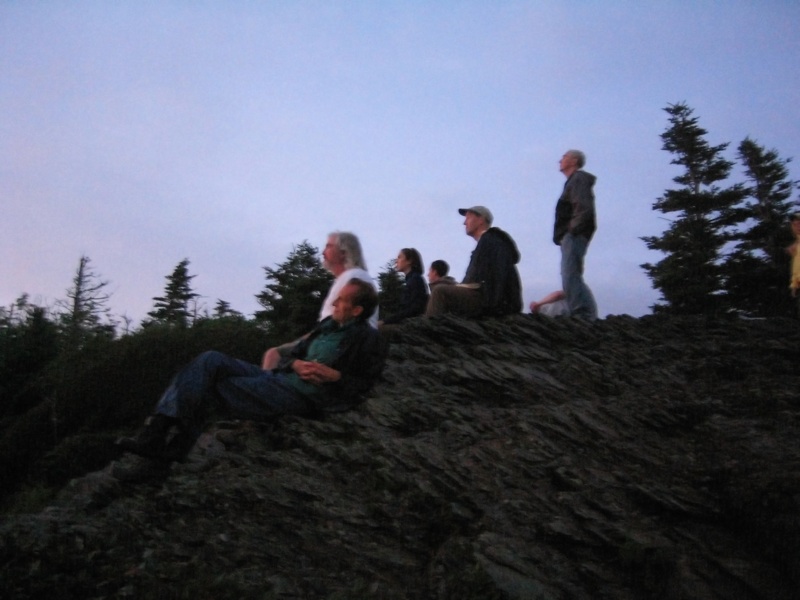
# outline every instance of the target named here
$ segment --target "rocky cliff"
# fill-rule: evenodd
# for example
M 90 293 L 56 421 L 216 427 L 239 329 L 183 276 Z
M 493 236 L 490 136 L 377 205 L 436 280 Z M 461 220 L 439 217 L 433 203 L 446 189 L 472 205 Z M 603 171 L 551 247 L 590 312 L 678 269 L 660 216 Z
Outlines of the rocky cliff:
M 384 379 L 360 409 L 316 421 L 288 418 L 271 425 L 217 421 L 201 439 L 186 462 L 161 471 L 131 455 L 69 484 L 52 506 L 37 514 L 6 517 L 0 526 L 0 598 L 105 598 L 492 599 L 651 598 L 788 599 L 800 597 L 800 327 L 796 321 L 707 321 L 696 319 L 610 317 L 594 324 L 527 315 L 496 321 L 472 322 L 448 318 L 412 321 L 395 333 Z

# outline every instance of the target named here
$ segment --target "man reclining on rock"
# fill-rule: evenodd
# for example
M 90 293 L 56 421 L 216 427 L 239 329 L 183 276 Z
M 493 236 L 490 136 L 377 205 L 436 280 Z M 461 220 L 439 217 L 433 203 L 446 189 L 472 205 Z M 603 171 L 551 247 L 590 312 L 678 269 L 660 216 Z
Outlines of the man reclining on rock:
M 168 461 L 183 459 L 201 433 L 211 409 L 220 409 L 236 419 L 269 420 L 285 414 L 308 416 L 345 410 L 359 404 L 380 375 L 386 357 L 386 347 L 378 331 L 367 323 L 377 306 L 378 298 L 373 285 L 353 277 L 344 287 L 335 301 L 332 316 L 325 319 L 285 357 L 275 370 L 267 370 L 215 351 L 206 352 L 198 356 L 178 373 L 164 392 L 146 426 L 137 437 L 120 439 L 117 443 L 121 449 L 153 459 Z

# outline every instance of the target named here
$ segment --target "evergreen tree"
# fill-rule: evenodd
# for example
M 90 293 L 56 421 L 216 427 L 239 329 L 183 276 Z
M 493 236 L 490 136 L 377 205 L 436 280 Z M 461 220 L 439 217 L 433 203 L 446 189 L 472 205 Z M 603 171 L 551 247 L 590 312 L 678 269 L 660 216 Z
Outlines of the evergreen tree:
M 677 214 L 661 237 L 650 236 L 642 238 L 649 249 L 664 252 L 667 256 L 656 264 L 648 263 L 641 265 L 653 282 L 653 286 L 661 292 L 664 303 L 652 306 L 655 311 L 677 314 L 714 314 L 724 310 L 723 295 L 722 250 L 728 239 L 728 228 L 736 224 L 738 215 L 730 210 L 743 200 L 744 192 L 742 185 L 720 188 L 717 184 L 727 178 L 734 164 L 720 156 L 728 144 L 712 146 L 705 140 L 707 131 L 698 125 L 698 119 L 692 116 L 693 110 L 682 102 L 664 108 L 669 115 L 670 126 L 661 135 L 664 149 L 674 155 L 671 163 L 683 167 L 684 171 L 672 180 L 682 187 L 668 191 L 653 204 L 653 208 L 665 214 Z
M 404 283 L 404 279 L 396 268 L 396 261 L 393 259 L 386 263 L 385 267 L 378 275 L 379 299 L 379 315 L 391 315 L 399 310 L 401 297 Z
M 243 319 L 243 314 L 233 309 L 232 310 L 230 303 L 221 299 L 218 299 L 214 309 L 213 318 L 220 319 L 227 318 Z
M 148 313 L 153 323 L 177 325 L 183 327 L 188 326 L 193 317 L 194 312 L 192 303 L 199 295 L 193 292 L 190 281 L 196 276 L 188 274 L 189 259 L 183 259 L 175 268 L 172 274 L 168 276 L 164 296 L 160 297 L 154 297 L 154 310 Z
M 60 316 L 60 320 L 65 333 L 67 345 L 73 348 L 80 347 L 90 337 L 97 335 L 113 337 L 115 326 L 110 320 L 109 315 L 110 309 L 106 306 L 111 294 L 106 293 L 107 281 L 101 280 L 98 274 L 91 269 L 89 256 L 80 256 L 79 264 L 73 279 L 73 286 L 66 291 L 67 300 L 57 303 L 64 311 Z
M 256 296 L 258 302 L 265 309 L 255 313 L 256 319 L 266 325 L 270 333 L 277 340 L 293 339 L 309 331 L 317 321 L 322 302 L 330 287 L 334 277 L 323 266 L 319 257 L 319 250 L 304 240 L 291 251 L 286 260 L 274 268 L 264 266 L 267 282 L 264 290 Z
M 728 297 L 728 304 L 738 311 L 751 316 L 773 316 L 793 314 L 794 304 L 787 290 L 790 259 L 784 249 L 794 240 L 788 223 L 790 214 L 798 206 L 788 200 L 799 183 L 790 180 L 787 166 L 791 159 L 781 160 L 776 150 L 767 150 L 748 137 L 739 145 L 738 156 L 744 168 L 748 183 L 746 189 L 747 201 L 734 210 L 737 214 L 737 219 L 750 227 L 742 227 L 731 235 L 735 245 L 723 265 L 726 281 L 725 286 Z
M 47 309 L 30 303 L 26 293 L 7 309 L 0 309 L 0 419 L 13 414 L 20 414 L 41 400 L 35 385 L 37 379 L 48 365 L 55 359 L 58 353 L 60 335 L 58 325 L 50 317 Z

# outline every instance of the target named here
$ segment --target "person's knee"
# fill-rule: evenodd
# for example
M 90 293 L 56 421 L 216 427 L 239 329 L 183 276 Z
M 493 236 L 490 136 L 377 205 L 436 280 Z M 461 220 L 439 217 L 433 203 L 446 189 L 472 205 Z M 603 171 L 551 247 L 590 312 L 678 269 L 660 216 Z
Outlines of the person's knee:
M 224 359 L 225 355 L 218 351 L 212 350 L 208 350 L 203 352 L 196 357 L 195 362 L 201 364 L 205 366 L 213 366 L 218 364 Z

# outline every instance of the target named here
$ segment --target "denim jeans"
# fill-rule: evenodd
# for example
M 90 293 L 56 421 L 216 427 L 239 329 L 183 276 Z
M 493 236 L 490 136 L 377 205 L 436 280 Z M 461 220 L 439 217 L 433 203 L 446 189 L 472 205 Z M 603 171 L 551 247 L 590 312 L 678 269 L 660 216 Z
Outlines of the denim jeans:
M 213 409 L 220 409 L 233 418 L 264 420 L 284 414 L 304 414 L 309 412 L 309 404 L 290 384 L 287 376 L 266 371 L 257 366 L 215 351 L 208 351 L 195 358 L 177 374 L 163 394 L 156 407 L 156 413 L 176 418 L 183 429 L 194 436 L 199 436 L 206 420 Z
M 584 260 L 590 240 L 582 236 L 577 236 L 567 233 L 561 240 L 561 270 L 562 284 L 570 315 L 591 320 L 597 319 L 597 308 L 595 299 L 590 289 L 583 280 Z

